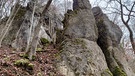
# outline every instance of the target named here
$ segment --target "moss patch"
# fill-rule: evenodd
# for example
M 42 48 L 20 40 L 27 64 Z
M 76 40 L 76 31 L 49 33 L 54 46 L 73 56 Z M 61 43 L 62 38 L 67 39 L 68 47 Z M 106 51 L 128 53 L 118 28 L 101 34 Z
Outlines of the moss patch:
M 101 72 L 101 76 L 113 76 L 113 74 L 109 71 L 111 70 L 107 69 L 102 73 Z
M 113 75 L 116 76 L 127 76 L 125 72 L 123 72 L 118 66 L 114 68 Z
M 74 40 L 73 43 L 73 44 L 77 45 L 81 45 L 82 48 L 85 49 L 87 48 L 86 43 L 85 44 L 84 40 L 78 38 Z
M 41 72 L 40 72 L 36 74 L 38 75 L 36 76 L 43 76 Z
M 51 43 L 45 38 L 41 38 L 40 40 L 42 45 L 45 45 Z
M 33 66 L 35 66 L 31 63 L 30 63 L 28 59 L 19 59 L 21 60 L 16 60 L 14 64 L 15 65 L 19 67 L 23 67 L 28 69 L 33 70 Z
M 41 48 L 36 48 L 36 51 L 39 52 L 43 51 L 43 49 Z
M 21 52 L 20 57 L 27 58 L 28 58 L 28 54 L 22 54 Z
M 7 57 L 2 60 L 6 61 L 9 61 L 10 59 L 11 58 Z
M 29 59 L 29 55 L 27 54 L 22 54 L 21 52 L 20 57 L 22 57 L 28 59 Z M 32 58 L 32 60 L 35 60 L 36 58 L 37 57 L 33 55 Z

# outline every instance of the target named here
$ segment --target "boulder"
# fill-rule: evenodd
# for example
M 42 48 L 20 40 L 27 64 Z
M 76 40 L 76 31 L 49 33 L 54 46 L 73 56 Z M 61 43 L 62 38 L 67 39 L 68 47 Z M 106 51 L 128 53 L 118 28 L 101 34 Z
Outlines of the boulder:
M 65 40 L 62 47 L 64 48 L 61 51 L 60 57 L 58 59 L 59 63 L 58 61 L 57 67 L 60 72 L 65 76 L 112 76 L 112 74 L 108 68 L 106 62 L 104 55 L 102 51 L 99 46 L 98 46 L 96 42 L 88 40 L 89 39 L 81 38 L 76 38 L 72 39 L 69 39 Z

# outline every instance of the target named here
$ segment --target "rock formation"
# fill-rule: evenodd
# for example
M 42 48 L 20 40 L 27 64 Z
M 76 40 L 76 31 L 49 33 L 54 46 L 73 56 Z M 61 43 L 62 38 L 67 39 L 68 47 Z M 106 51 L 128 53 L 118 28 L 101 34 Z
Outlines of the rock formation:
M 134 67 L 131 68 L 130 66 L 135 66 L 133 65 L 129 65 L 126 59 L 125 55 L 124 50 L 120 45 L 120 41 L 122 36 L 122 32 L 120 28 L 115 24 L 108 19 L 108 18 L 102 11 L 99 7 L 94 7 L 92 10 L 90 5 L 89 0 L 73 0 L 73 10 L 68 10 L 66 14 L 63 22 L 64 26 L 64 30 L 62 31 L 57 30 L 60 35 L 57 35 L 58 36 L 57 40 L 58 39 L 57 43 L 61 44 L 60 51 L 57 56 L 57 60 L 56 66 L 60 73 L 61 73 L 65 76 L 135 76 L 135 71 Z M 22 5 L 14 20 L 13 21 L 12 25 L 9 30 L 3 42 L 3 43 L 7 45 L 11 45 L 12 43 L 12 47 L 23 49 L 26 46 L 28 39 L 30 29 L 32 13 L 33 7 L 22 7 Z M 43 23 L 41 22 L 42 25 L 47 25 L 40 28 L 42 28 L 41 37 L 44 37 L 51 41 L 51 37 L 53 40 L 53 36 L 57 36 L 56 35 L 56 29 L 59 29 L 62 24 L 56 13 L 53 11 L 47 12 L 43 19 Z M 40 13 L 42 9 L 37 8 L 35 9 L 33 25 L 36 26 Z M 0 32 L 2 31 L 1 30 L 4 26 L 6 24 L 7 18 L 4 18 L 0 23 Z M 15 42 L 13 40 L 17 41 L 17 43 L 13 43 Z M 130 63 L 134 63 L 134 60 L 133 62 Z
M 64 24 L 64 28 L 65 28 L 63 32 L 64 38 L 63 37 L 64 41 L 62 43 L 60 54 L 58 57 L 58 61 L 57 66 L 58 70 L 65 76 L 133 76 L 135 75 L 130 66 L 129 66 L 125 56 L 124 50 L 120 45 L 119 46 L 122 35 L 122 32 L 120 28 L 115 24 L 108 19 L 108 18 L 102 11 L 99 7 L 94 7 L 91 11 L 91 7 L 88 0 L 73 0 L 73 11 L 69 9 L 65 15 Z
M 92 41 L 96 41 L 98 36 L 97 28 L 95 22 L 94 17 L 91 11 L 91 7 L 89 3 L 89 1 L 85 0 L 83 0 L 83 3 L 82 0 L 74 0 L 73 8 L 74 6 L 74 11 L 70 11 L 72 10 L 68 11 L 68 13 L 64 16 L 66 16 L 65 21 L 65 26 L 66 30 L 65 31 L 65 35 L 71 38 L 85 38 Z M 77 7 L 79 8 L 75 8 L 75 6 Z M 78 6 L 75 5 L 78 4 Z M 77 3 L 74 2 L 79 2 Z M 69 26 L 66 26 L 67 25 Z
M 4 45 L 11 46 L 16 49 L 20 50 L 24 50 L 24 47 L 25 49 L 28 41 L 28 38 L 30 34 L 30 28 L 32 23 L 32 33 L 34 32 L 34 28 L 37 24 L 39 22 L 37 22 L 40 16 L 41 11 L 43 10 L 43 6 L 36 6 L 33 20 L 32 22 L 33 7 L 32 3 L 28 3 L 28 6 L 26 7 L 21 6 L 23 5 L 18 5 L 15 7 L 20 7 L 20 8 L 14 19 L 12 24 L 11 25 L 11 26 L 2 43 Z M 55 41 L 56 41 L 54 36 L 55 36 L 57 28 L 61 30 L 63 25 L 62 23 L 62 19 L 60 19 L 60 15 L 53 11 L 49 11 L 53 9 L 51 7 L 48 12 L 44 15 L 44 23 L 43 21 L 39 37 L 42 38 L 46 38 L 49 42 L 50 40 L 50 42 L 54 40 Z M 0 32 L 1 32 L 5 25 L 8 18 L 4 18 L 0 23 L 1 23 L 0 26 Z M 48 22 L 50 23 L 47 23 Z
M 74 8 L 73 12 L 72 10 L 67 11 L 66 15 L 65 13 L 64 26 L 65 30 L 64 31 L 65 40 L 63 42 L 61 51 L 57 66 L 59 71 L 65 76 L 112 76 L 112 74 L 108 68 L 106 62 L 104 55 L 102 52 L 102 51 L 96 42 L 98 37 L 98 33 L 97 28 L 94 17 L 91 10 L 91 7 L 88 0 L 74 0 L 73 6 Z
M 96 20 L 96 22 L 98 29 L 99 36 L 97 42 L 98 44 L 101 48 L 105 56 L 107 63 L 107 64 L 109 68 L 113 74 L 115 76 L 133 76 L 135 75 L 130 66 L 129 66 L 125 56 L 126 56 L 124 50 L 120 45 L 120 41 L 122 36 L 122 32 L 120 28 L 115 24 L 109 20 L 107 16 L 104 14 L 103 14 L 102 10 L 98 7 L 94 7 L 92 10 Z

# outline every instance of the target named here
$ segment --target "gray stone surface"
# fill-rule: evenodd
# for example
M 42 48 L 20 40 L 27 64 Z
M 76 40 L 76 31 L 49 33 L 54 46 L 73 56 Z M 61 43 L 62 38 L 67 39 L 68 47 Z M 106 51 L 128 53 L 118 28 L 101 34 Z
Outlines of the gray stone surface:
M 111 73 L 108 72 L 110 72 L 107 66 L 104 55 L 102 52 L 102 51 L 99 46 L 98 46 L 96 42 L 90 41 L 84 38 L 77 38 L 75 39 L 69 39 L 64 42 L 62 47 L 63 47 L 60 59 L 60 61 L 57 66 L 59 70 L 63 75 L 68 76 L 99 76 L 103 75 L 107 76 L 111 76 Z
M 133 70 L 134 74 L 135 72 L 135 59 L 133 59 L 128 62 L 130 66 Z
M 107 65 L 104 55 L 102 51 L 99 46 L 98 46 L 96 42 L 98 37 L 98 33 L 96 23 L 95 25 L 95 20 L 88 0 L 74 0 L 74 4 L 73 5 L 74 9 L 73 11 L 71 10 L 67 11 L 66 15 L 65 13 L 65 18 L 63 22 L 64 22 L 64 33 L 65 39 L 62 43 L 63 46 L 61 46 L 62 49 L 60 55 L 58 56 L 58 60 L 57 67 L 60 72 L 65 76 L 112 76 L 112 74 L 108 68 Z M 77 1 L 77 5 L 76 7 L 76 3 Z
M 104 15 L 102 11 L 99 7 L 95 7 L 92 9 L 95 17 L 98 29 L 99 37 L 98 36 L 98 41 L 97 41 L 99 46 L 101 47 L 102 51 L 103 51 L 107 61 L 107 64 L 109 68 L 113 74 L 115 76 L 133 76 L 135 75 L 128 63 L 126 59 L 126 56 L 124 50 L 120 45 L 120 43 L 119 45 L 122 36 L 122 32 L 120 28 L 115 24 L 109 20 L 107 16 L 105 14 Z
M 74 0 L 73 8 L 75 5 L 76 7 L 76 1 L 78 5 L 77 4 L 78 9 L 74 9 L 74 11 L 70 10 L 66 13 L 64 21 L 65 35 L 70 38 L 85 38 L 89 40 L 96 41 L 98 37 L 98 33 L 96 23 L 95 25 L 95 20 L 93 14 L 91 10 L 91 7 L 88 0 L 83 0 L 85 1 L 81 0 Z M 86 8 L 80 8 L 82 7 L 88 7 Z
M 91 9 L 91 6 L 88 0 L 72 0 L 74 1 L 73 3 L 73 7 L 74 11 L 76 9 Z

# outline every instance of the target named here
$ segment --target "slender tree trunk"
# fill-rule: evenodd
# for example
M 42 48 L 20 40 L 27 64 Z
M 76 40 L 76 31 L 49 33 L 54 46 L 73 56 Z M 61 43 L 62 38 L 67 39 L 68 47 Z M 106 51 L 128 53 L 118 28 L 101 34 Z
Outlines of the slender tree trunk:
M 31 44 L 32 31 L 32 30 L 34 23 L 34 19 L 35 7 L 35 1 L 33 1 L 34 3 L 32 15 L 31 22 L 30 20 L 31 23 L 29 32 L 29 36 L 27 42 L 26 51 L 27 53 Z
M 27 53 L 26 51 L 26 54 L 29 54 L 29 59 L 32 60 L 32 56 L 36 54 L 36 50 L 39 38 L 39 34 L 42 23 L 44 18 L 43 18 L 45 13 L 46 13 L 49 7 L 52 2 L 52 0 L 49 0 L 44 8 L 43 12 L 41 13 L 41 17 L 38 22 L 37 26 L 35 27 L 34 34 L 31 45 L 30 49 Z
M 135 55 L 135 44 L 133 36 L 133 32 L 129 26 L 128 24 L 125 24 L 127 28 L 129 31 L 130 37 L 129 35 L 130 39 L 130 41 Z
M 122 21 L 127 28 L 129 32 L 130 36 L 130 41 L 135 55 L 135 42 L 133 36 L 133 32 L 129 26 L 128 22 L 129 22 L 131 15 L 133 9 L 135 5 L 135 1 L 133 4 L 130 10 L 128 16 L 128 18 L 125 22 L 124 18 L 124 14 L 123 10 L 124 12 L 123 7 L 122 0 L 118 0 L 120 1 L 117 1 L 120 5 L 121 12 L 120 10 L 121 14 L 121 17 Z

